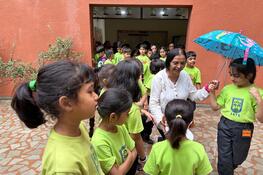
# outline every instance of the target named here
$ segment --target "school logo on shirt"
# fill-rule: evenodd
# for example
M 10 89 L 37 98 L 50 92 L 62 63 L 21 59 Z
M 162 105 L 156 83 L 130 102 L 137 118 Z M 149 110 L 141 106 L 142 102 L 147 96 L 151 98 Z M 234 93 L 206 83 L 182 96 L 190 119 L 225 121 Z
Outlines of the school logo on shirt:
M 238 98 L 232 98 L 231 111 L 232 111 L 231 114 L 236 116 L 240 117 L 240 114 L 238 114 L 242 111 L 243 103 L 244 99 Z
M 126 145 L 124 145 L 120 148 L 119 152 L 121 156 L 122 160 L 123 163 L 126 159 L 128 155 L 127 148 L 126 150 Z

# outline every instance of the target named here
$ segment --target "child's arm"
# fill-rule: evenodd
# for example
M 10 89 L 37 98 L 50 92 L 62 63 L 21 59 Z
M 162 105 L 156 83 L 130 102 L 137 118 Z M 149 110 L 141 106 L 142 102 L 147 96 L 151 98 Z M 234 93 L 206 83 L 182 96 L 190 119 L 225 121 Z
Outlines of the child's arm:
M 127 150 L 128 151 L 128 155 L 125 161 L 119 166 L 118 166 L 115 164 L 114 164 L 109 173 L 111 175 L 125 175 L 129 170 L 132 166 L 134 162 L 137 157 L 137 152 L 135 148 L 131 151 Z
M 140 108 L 144 108 L 146 106 L 147 109 L 148 107 L 148 105 L 147 94 L 146 94 L 142 96 L 139 102 L 136 103 L 136 106 L 137 104 Z
M 258 90 L 254 87 L 252 87 L 251 89 L 250 87 L 250 92 L 252 96 L 256 99 L 257 103 L 257 107 L 256 111 L 255 116 L 262 124 L 263 122 L 263 101 L 260 95 Z
M 210 83 L 208 86 L 208 88 L 210 92 L 210 105 L 212 109 L 212 110 L 216 111 L 220 109 L 221 108 L 220 105 L 219 106 L 216 100 L 215 89 L 219 88 L 218 87 L 218 84 L 216 84 Z

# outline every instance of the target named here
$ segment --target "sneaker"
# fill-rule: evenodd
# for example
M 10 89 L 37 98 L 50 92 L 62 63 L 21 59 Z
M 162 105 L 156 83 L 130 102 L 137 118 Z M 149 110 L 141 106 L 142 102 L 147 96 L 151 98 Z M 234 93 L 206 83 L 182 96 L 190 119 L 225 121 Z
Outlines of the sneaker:
M 143 171 L 143 168 L 146 162 L 147 158 L 146 156 L 144 160 L 141 160 L 139 157 L 138 160 L 137 171 Z

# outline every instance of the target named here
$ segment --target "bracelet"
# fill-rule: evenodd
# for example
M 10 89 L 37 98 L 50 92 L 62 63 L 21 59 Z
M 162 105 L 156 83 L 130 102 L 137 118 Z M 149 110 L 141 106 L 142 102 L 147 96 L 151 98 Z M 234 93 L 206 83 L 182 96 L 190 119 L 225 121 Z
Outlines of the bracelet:
M 209 86 L 207 83 L 204 87 L 207 92 L 210 93 Z

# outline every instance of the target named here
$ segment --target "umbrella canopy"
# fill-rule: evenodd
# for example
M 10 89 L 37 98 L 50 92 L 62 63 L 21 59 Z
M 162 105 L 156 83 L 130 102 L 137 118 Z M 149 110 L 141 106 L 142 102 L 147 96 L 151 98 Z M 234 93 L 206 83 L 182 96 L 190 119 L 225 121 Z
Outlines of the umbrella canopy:
M 240 33 L 231 32 L 222 30 L 216 30 L 203 35 L 194 40 L 194 42 L 195 42 L 208 50 L 222 55 L 225 57 L 234 59 L 239 58 L 244 58 L 244 62 L 246 65 L 246 61 L 247 57 L 251 58 L 255 61 L 256 65 L 263 65 L 263 48 L 254 41 L 251 39 L 245 36 Z

